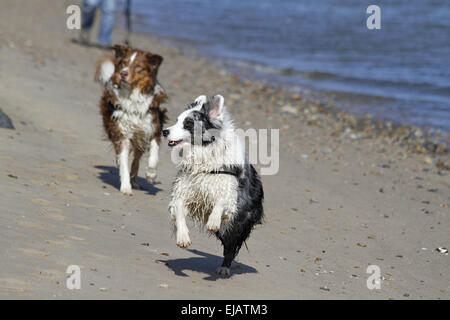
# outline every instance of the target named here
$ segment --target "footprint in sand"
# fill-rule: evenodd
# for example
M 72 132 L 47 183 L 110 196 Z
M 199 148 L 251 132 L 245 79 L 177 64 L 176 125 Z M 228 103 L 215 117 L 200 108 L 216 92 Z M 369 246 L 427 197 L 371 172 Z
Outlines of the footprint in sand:
M 32 184 L 42 186 L 48 186 L 49 182 L 47 180 L 43 180 L 31 179 L 30 182 Z
M 40 168 L 49 169 L 53 169 L 66 170 L 67 168 L 67 167 L 59 163 L 45 163 L 39 166 Z
M 41 258 L 46 258 L 51 255 L 51 253 L 37 250 L 36 249 L 28 248 L 19 248 L 18 250 L 24 254 L 24 255 Z
M 93 252 L 87 252 L 87 255 L 92 258 L 101 260 L 110 259 L 110 257 L 97 253 Z
M 11 156 L 7 155 L 0 155 L 0 159 L 9 161 L 13 161 L 15 159 Z
M 79 181 L 80 179 L 78 175 L 70 174 L 68 175 L 66 175 L 65 178 L 66 180 L 74 182 L 72 181 Z
M 45 226 L 41 224 L 35 222 L 29 221 L 16 221 L 17 225 L 21 226 L 19 227 L 34 229 L 41 229 L 45 228 Z
M 43 206 L 50 206 L 56 204 L 54 203 L 44 199 L 39 198 L 35 198 L 31 200 L 34 204 L 37 204 Z
M 57 193 L 53 195 L 61 199 L 66 200 L 76 201 L 80 199 L 76 196 L 68 192 L 57 192 Z
M 47 219 L 49 219 L 58 221 L 62 221 L 67 218 L 62 214 L 62 210 L 57 208 L 45 208 L 44 210 L 43 208 L 40 214 L 40 215 Z
M 85 239 L 83 238 L 71 235 L 63 235 L 59 237 L 63 237 L 65 239 L 70 240 L 81 241 L 85 241 Z
M 84 230 L 91 230 L 91 228 L 85 225 L 75 224 L 66 224 L 69 226 Z
M 39 276 L 47 277 L 60 278 L 66 278 L 67 276 L 67 274 L 59 270 L 51 269 L 46 269 L 39 271 Z
M 12 278 L 0 278 L 0 292 L 13 293 L 24 293 L 28 292 L 33 291 L 33 287 L 28 283 L 23 281 Z
M 39 271 L 37 275 L 35 275 L 36 280 L 46 282 L 59 284 L 63 282 L 67 276 L 68 275 L 64 273 L 59 270 L 47 269 Z
M 77 202 L 72 205 L 77 206 L 88 209 L 93 208 L 97 207 L 96 206 L 81 202 Z
M 45 240 L 45 243 L 49 245 L 58 247 L 59 248 L 68 248 L 72 246 L 68 243 L 64 241 L 54 240 Z

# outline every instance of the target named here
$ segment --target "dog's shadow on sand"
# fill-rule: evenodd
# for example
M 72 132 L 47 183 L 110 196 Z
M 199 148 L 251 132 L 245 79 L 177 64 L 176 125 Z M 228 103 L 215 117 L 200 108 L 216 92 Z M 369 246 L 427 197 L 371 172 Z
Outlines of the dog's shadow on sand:
M 203 280 L 216 281 L 217 279 L 224 278 L 225 276 L 216 274 L 215 270 L 220 266 L 223 260 L 223 257 L 217 256 L 193 249 L 186 249 L 190 252 L 199 256 L 200 257 L 195 257 L 167 260 L 156 260 L 163 263 L 178 276 L 189 277 L 184 271 L 189 270 L 203 273 L 209 275 Z M 257 273 L 256 269 L 250 266 L 234 261 L 232 262 L 231 269 L 231 276 L 226 276 L 228 278 L 236 274 Z
M 120 190 L 120 183 L 119 172 L 118 168 L 110 166 L 103 166 L 99 165 L 94 167 L 103 171 L 99 172 L 99 178 L 105 183 L 110 185 L 119 190 Z M 159 182 L 152 184 L 148 183 L 146 179 L 138 177 L 137 182 L 141 190 L 145 190 L 151 195 L 156 195 L 161 189 L 155 186 Z

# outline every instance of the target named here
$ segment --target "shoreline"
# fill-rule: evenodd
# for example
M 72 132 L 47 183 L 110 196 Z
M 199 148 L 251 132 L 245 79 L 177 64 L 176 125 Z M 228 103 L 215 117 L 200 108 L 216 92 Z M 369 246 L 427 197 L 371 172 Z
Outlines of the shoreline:
M 309 96 L 310 100 L 320 100 L 325 104 L 337 108 L 341 111 L 354 114 L 360 118 L 372 118 L 378 121 L 389 122 L 398 127 L 410 127 L 424 132 L 435 143 L 446 143 L 450 148 L 450 127 L 445 127 L 425 123 L 417 124 L 410 120 L 400 120 L 401 112 L 397 111 L 396 117 L 389 117 L 387 110 L 398 103 L 420 105 L 418 101 L 401 101 L 394 97 L 385 96 L 367 93 L 323 88 L 318 88 L 311 84 L 306 84 L 308 77 L 323 77 L 321 72 L 303 72 L 290 69 L 281 69 L 253 61 L 242 59 L 235 61 L 213 54 L 199 54 L 200 45 L 188 39 L 158 35 L 149 31 L 144 31 L 145 22 L 133 32 L 142 36 L 150 36 L 164 44 L 180 50 L 193 58 L 198 57 L 204 58 L 217 67 L 230 73 L 239 75 L 246 81 L 260 82 L 277 89 L 281 89 L 292 94 L 296 93 Z M 383 101 L 383 107 L 372 110 L 379 101 Z M 123 30 L 123 26 L 118 26 Z
M 445 155 L 450 153 L 450 134 L 439 128 L 432 128 L 419 126 L 411 124 L 401 124 L 395 121 L 377 117 L 366 111 L 357 110 L 359 107 L 353 106 L 354 112 L 339 105 L 343 101 L 335 102 L 340 99 L 344 101 L 363 99 L 369 96 L 361 94 L 316 89 L 298 85 L 299 90 L 294 90 L 280 82 L 270 83 L 263 78 L 248 77 L 244 69 L 233 71 L 226 67 L 223 59 L 216 57 L 208 57 L 200 55 L 194 45 L 183 46 L 174 40 L 149 33 L 135 33 L 141 37 L 150 36 L 163 44 L 174 48 L 193 59 L 204 58 L 209 63 L 223 72 L 233 76 L 240 85 L 245 86 L 251 83 L 259 87 L 268 87 L 273 92 L 279 93 L 281 98 L 278 104 L 300 107 L 299 113 L 303 112 L 306 105 L 317 104 L 333 116 L 337 122 L 348 122 L 353 124 L 347 128 L 365 135 L 359 138 L 368 138 L 387 137 L 401 141 L 410 150 L 415 150 L 421 153 L 427 153 Z M 390 98 L 370 96 L 370 100 L 383 99 L 390 100 Z M 298 104 L 299 99 L 305 100 L 302 104 Z M 345 96 L 345 98 L 336 98 L 336 96 Z M 325 113 L 322 109 L 319 113 Z
M 189 40 L 173 37 L 168 37 L 139 30 L 141 31 L 133 31 L 131 38 L 135 37 L 142 38 L 149 37 L 156 40 L 162 44 L 173 48 L 193 59 L 205 59 L 212 65 L 229 75 L 240 78 L 244 85 L 249 82 L 262 86 L 269 87 L 278 92 L 283 92 L 284 104 L 292 102 L 291 96 L 297 97 L 299 95 L 309 103 L 316 103 L 320 101 L 321 106 L 336 116 L 343 112 L 351 118 L 355 117 L 358 124 L 350 129 L 362 132 L 369 129 L 363 127 L 362 123 L 371 126 L 376 126 L 379 133 L 384 130 L 386 135 L 390 137 L 397 136 L 397 139 L 402 140 L 412 149 L 416 149 L 421 153 L 425 152 L 419 145 L 423 146 L 428 153 L 450 154 L 450 131 L 446 131 L 439 127 L 432 127 L 425 125 L 417 125 L 410 123 L 402 123 L 394 119 L 389 119 L 381 113 L 377 115 L 376 109 L 371 113 L 369 105 L 381 100 L 395 102 L 394 98 L 358 93 L 313 88 L 312 86 L 300 84 L 291 85 L 282 79 L 284 70 L 280 70 L 270 66 L 266 67 L 278 71 L 274 74 L 270 74 L 253 70 L 249 70 L 244 66 L 239 66 L 239 62 L 253 64 L 244 60 L 240 60 L 233 65 L 229 65 L 226 59 L 209 55 L 201 55 L 196 44 Z M 117 28 L 121 34 L 126 31 L 120 23 Z M 122 23 L 122 19 L 117 19 Z

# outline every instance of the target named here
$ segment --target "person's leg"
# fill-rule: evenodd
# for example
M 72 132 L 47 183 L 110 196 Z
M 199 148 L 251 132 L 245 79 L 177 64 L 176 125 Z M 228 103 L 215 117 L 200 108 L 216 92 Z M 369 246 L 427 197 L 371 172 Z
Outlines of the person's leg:
M 83 0 L 82 17 L 82 29 L 80 35 L 80 40 L 83 42 L 89 42 L 89 34 L 94 22 L 96 9 L 97 9 L 99 5 L 101 0 Z
M 92 28 L 94 22 L 96 9 L 99 7 L 101 0 L 83 0 L 82 17 L 82 29 L 88 31 Z
M 114 28 L 115 18 L 115 0 L 102 0 L 101 6 L 102 14 L 102 19 L 98 37 L 98 41 L 100 45 L 110 45 L 112 40 L 112 33 Z

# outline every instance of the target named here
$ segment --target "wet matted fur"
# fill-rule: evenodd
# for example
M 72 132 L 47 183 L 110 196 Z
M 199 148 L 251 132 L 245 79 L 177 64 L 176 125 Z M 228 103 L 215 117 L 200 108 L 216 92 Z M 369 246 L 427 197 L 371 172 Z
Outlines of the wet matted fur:
M 169 210 L 176 231 L 177 245 L 184 248 L 191 244 L 185 218 L 188 217 L 215 235 L 222 243 L 224 247 L 224 259 L 222 265 L 216 271 L 220 274 L 230 274 L 230 266 L 244 242 L 249 236 L 255 225 L 262 223 L 264 215 L 263 208 L 263 188 L 259 175 L 246 157 L 243 145 L 234 132 L 235 128 L 226 110 L 223 97 L 218 95 L 208 99 L 204 96 L 200 96 L 182 113 L 178 117 L 176 124 L 164 130 L 163 134 L 169 141 L 169 146 L 175 148 L 173 152 L 181 154 L 177 167 L 178 173 L 173 185 Z

